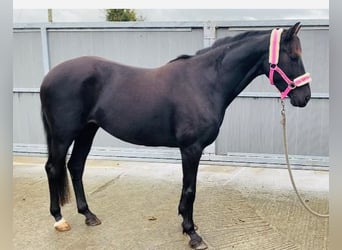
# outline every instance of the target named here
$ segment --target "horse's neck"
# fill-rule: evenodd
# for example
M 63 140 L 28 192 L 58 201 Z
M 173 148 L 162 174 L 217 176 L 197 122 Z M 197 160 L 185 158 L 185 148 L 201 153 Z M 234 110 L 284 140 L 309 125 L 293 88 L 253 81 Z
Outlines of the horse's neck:
M 230 49 L 228 48 L 222 61 L 221 67 L 218 75 L 218 79 L 219 83 L 222 87 L 222 94 L 225 101 L 225 108 L 236 98 L 238 94 L 242 92 L 254 78 L 264 73 L 263 68 L 263 64 L 267 57 L 268 47 L 268 43 L 267 39 L 263 39 L 254 39 L 247 43 L 242 43 L 234 48 Z

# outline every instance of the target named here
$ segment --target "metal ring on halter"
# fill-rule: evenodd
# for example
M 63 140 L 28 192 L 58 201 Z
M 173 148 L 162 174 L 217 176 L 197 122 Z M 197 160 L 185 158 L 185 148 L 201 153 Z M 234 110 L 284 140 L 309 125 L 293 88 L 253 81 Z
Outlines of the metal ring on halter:
M 295 89 L 297 86 L 296 87 L 295 83 L 291 82 L 293 83 L 291 83 L 288 85 L 291 90 Z
M 270 64 L 270 68 L 274 70 L 275 70 L 275 69 L 277 66 L 277 64 Z

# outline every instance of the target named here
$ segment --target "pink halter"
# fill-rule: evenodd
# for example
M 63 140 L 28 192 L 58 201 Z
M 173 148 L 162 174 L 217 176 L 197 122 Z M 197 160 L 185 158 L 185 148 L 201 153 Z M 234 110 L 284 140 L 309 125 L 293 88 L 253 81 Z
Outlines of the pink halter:
M 294 79 L 293 81 L 289 79 L 285 73 L 277 66 L 279 58 L 279 53 L 281 37 L 281 33 L 283 32 L 283 29 L 280 29 L 276 28 L 278 29 L 273 29 L 272 34 L 271 32 L 269 51 L 269 60 L 270 66 L 269 79 L 271 84 L 274 85 L 273 76 L 274 78 L 274 71 L 278 72 L 283 79 L 288 85 L 286 89 L 282 92 L 281 93 L 281 99 L 285 99 L 289 92 L 297 87 L 299 87 L 309 83 L 311 80 L 310 74 L 306 73 Z

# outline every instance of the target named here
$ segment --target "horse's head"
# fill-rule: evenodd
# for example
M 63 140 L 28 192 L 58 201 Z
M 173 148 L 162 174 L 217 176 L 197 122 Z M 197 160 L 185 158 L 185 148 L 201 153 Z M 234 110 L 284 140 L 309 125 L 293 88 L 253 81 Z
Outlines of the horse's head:
M 268 76 L 272 84 L 274 84 L 281 93 L 281 98 L 289 97 L 293 106 L 301 107 L 305 107 L 311 97 L 311 92 L 309 84 L 311 79 L 309 74 L 305 72 L 305 71 L 301 56 L 302 52 L 300 41 L 297 35 L 300 28 L 300 23 L 296 23 L 294 26 L 287 30 L 277 29 L 273 30 L 271 35 L 269 53 Z

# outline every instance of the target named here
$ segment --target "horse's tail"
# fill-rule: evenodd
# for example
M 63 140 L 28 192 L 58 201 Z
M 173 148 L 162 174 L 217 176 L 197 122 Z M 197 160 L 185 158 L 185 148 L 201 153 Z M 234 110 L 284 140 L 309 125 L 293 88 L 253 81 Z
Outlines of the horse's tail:
M 45 135 L 47 146 L 48 157 L 49 155 L 50 157 L 51 147 L 51 134 L 49 126 L 45 115 L 41 109 L 41 116 L 44 128 Z
M 49 182 L 50 194 L 58 194 L 59 202 L 61 206 L 69 202 L 70 195 L 67 171 L 65 163 L 65 156 L 62 156 L 63 161 L 55 162 L 54 159 L 59 159 L 56 157 L 62 157 L 54 154 L 58 154 L 58 150 L 54 148 L 52 140 L 52 136 L 50 127 L 46 116 L 42 110 L 41 113 L 47 144 L 48 157 L 48 161 L 46 163 L 45 168 L 48 176 Z

